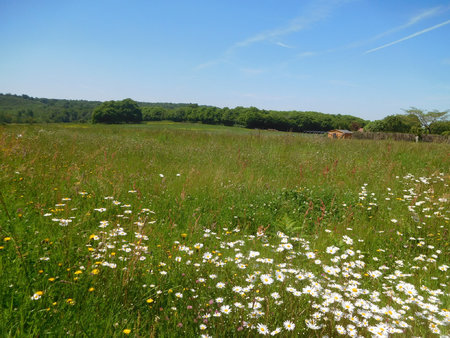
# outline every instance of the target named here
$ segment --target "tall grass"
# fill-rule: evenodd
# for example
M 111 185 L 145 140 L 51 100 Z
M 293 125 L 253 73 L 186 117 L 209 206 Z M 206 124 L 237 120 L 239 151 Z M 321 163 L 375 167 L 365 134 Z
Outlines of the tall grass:
M 229 316 L 221 312 L 215 299 L 220 296 L 231 301 L 230 287 L 246 284 L 247 274 L 275 276 L 277 268 L 262 268 L 261 263 L 247 257 L 249 250 L 257 250 L 279 264 L 306 269 L 318 276 L 326 259 L 325 249 L 332 244 L 342 250 L 357 250 L 368 259 L 366 271 L 372 271 L 385 264 L 394 270 L 402 264 L 412 275 L 407 282 L 437 290 L 447 281 L 448 273 L 439 269 L 448 259 L 448 197 L 449 145 L 365 140 L 331 140 L 321 136 L 251 131 L 243 129 L 184 124 L 154 124 L 136 126 L 44 125 L 3 127 L 0 131 L 0 217 L 1 225 L 0 273 L 1 335 L 63 335 L 107 336 L 124 334 L 180 336 L 208 333 L 215 336 L 256 334 L 264 322 L 272 332 L 288 320 L 296 323 L 296 334 L 310 335 L 337 334 L 335 318 L 329 318 L 316 329 L 307 328 L 315 309 L 301 306 L 305 302 L 286 293 L 286 284 L 263 284 L 243 295 L 237 296 L 245 306 L 259 297 L 265 299 L 265 316 L 248 319 L 248 313 L 234 309 Z M 249 270 L 243 271 L 226 263 L 214 265 L 228 255 L 234 256 L 223 243 L 241 240 L 246 259 L 240 258 Z M 430 335 L 432 320 L 421 320 L 403 329 L 403 335 Z M 295 246 L 298 258 L 272 252 L 280 241 L 299 242 L 304 244 Z M 386 283 L 369 279 L 362 283 L 361 289 L 385 292 Z M 410 267 L 423 250 L 430 261 L 418 269 Z M 276 305 L 269 295 L 277 291 L 285 298 L 283 305 Z M 445 289 L 439 300 L 440 315 L 449 302 Z M 324 261 L 315 265 L 305 256 L 310 250 Z M 224 314 L 215 321 L 201 317 L 216 310 Z M 343 235 L 353 237 L 354 247 L 342 241 Z M 348 277 L 340 275 L 336 283 L 348 284 Z M 214 287 L 219 280 L 227 285 L 223 290 Z M 212 259 L 203 258 L 205 252 L 211 253 Z M 382 301 L 393 303 L 386 294 Z M 219 275 L 213 281 L 209 274 Z M 445 331 L 445 324 L 436 325 Z

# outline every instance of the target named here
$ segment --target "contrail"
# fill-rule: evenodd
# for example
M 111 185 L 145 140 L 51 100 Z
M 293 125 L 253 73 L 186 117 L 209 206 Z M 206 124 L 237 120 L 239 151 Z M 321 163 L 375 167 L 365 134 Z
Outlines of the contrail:
M 364 54 L 372 53 L 372 52 L 391 46 L 404 41 L 415 37 L 425 33 L 441 27 L 445 25 L 450 24 L 450 20 L 448 20 L 444 22 L 428 28 L 410 35 L 398 40 L 392 42 L 373 49 L 367 50 Z

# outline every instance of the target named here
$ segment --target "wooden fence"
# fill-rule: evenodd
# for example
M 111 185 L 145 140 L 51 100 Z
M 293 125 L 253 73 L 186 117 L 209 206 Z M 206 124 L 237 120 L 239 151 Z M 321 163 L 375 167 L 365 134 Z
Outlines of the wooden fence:
M 414 142 L 416 141 L 416 135 L 413 134 L 397 133 L 373 132 L 354 132 L 351 138 L 358 139 L 385 140 L 407 141 Z M 419 138 L 419 142 L 425 142 L 450 143 L 450 136 L 444 136 L 440 135 L 426 134 L 428 135 L 423 135 Z

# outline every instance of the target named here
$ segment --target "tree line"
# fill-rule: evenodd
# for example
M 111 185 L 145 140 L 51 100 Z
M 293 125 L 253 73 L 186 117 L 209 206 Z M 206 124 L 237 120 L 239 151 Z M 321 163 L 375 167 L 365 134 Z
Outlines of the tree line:
M 369 123 L 364 127 L 364 130 L 370 132 L 381 132 L 404 133 L 414 134 L 420 136 L 424 134 L 450 135 L 450 121 L 448 121 L 448 116 L 449 110 L 443 111 L 434 110 L 432 111 L 428 111 L 412 107 L 411 108 L 404 110 L 405 114 L 390 115 L 381 120 L 376 120 Z
M 91 121 L 93 109 L 102 103 L 98 101 L 76 100 L 68 100 L 41 98 L 34 98 L 27 95 L 0 94 L 0 123 L 26 123 L 79 122 L 84 123 Z
M 292 131 L 296 132 L 313 131 L 327 131 L 331 129 L 344 129 L 357 130 L 365 125 L 367 121 L 357 117 L 349 115 L 343 115 L 339 114 L 335 115 L 311 111 L 282 111 L 264 110 L 253 107 L 219 108 L 211 106 L 200 106 L 196 104 L 189 104 L 191 105 L 175 108 L 151 107 L 145 107 L 142 109 L 144 121 L 157 121 L 168 120 L 178 122 L 198 122 L 206 124 L 217 124 L 229 126 L 237 125 L 253 129 L 273 129 L 283 131 Z
M 248 128 L 269 129 L 274 129 L 282 131 L 326 131 L 332 129 L 345 129 L 356 130 L 366 125 L 369 121 L 350 115 L 334 115 L 311 111 L 282 111 L 264 110 L 253 107 L 220 108 L 212 106 L 190 104 L 136 102 L 130 99 L 104 102 L 79 100 L 67 100 L 36 98 L 24 95 L 0 94 L 0 123 L 41 123 L 64 122 L 123 123 L 137 123 L 141 121 L 159 121 L 166 120 L 178 122 L 197 122 L 207 124 L 217 124 L 229 126 L 238 125 Z
M 280 111 L 259 109 L 255 107 L 248 107 L 222 108 L 196 104 L 136 102 L 130 99 L 103 102 L 95 101 L 36 98 L 24 95 L 0 94 L 0 123 L 44 123 L 59 122 L 98 123 L 138 123 L 142 121 L 161 121 L 166 120 L 178 122 L 193 122 L 231 126 L 235 125 L 253 129 L 273 129 L 283 131 L 303 132 L 308 131 L 327 131 L 333 129 L 347 129 L 355 132 L 363 127 L 365 131 L 376 132 L 410 133 L 415 135 L 430 134 L 450 135 L 450 123 L 447 119 L 448 111 L 426 111 L 415 108 L 406 109 L 403 114 L 390 115 L 381 120 L 369 121 L 351 115 L 337 114 L 328 114 L 312 111 Z

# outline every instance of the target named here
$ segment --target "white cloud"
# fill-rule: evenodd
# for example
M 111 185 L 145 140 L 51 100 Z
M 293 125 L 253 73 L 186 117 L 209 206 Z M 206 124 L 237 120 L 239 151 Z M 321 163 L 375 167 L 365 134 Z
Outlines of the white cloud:
M 441 14 L 447 10 L 447 8 L 444 8 L 440 6 L 436 7 L 435 7 L 423 10 L 422 12 L 410 18 L 405 24 L 395 27 L 384 32 L 370 39 L 370 41 L 376 40 L 391 34 L 407 28 L 416 24 L 424 20 L 439 14 Z
M 403 25 L 407 27 L 412 25 L 418 22 L 438 14 L 442 13 L 443 9 L 441 6 L 437 6 L 439 7 L 436 7 L 425 10 L 419 14 L 413 17 L 409 20 L 407 24 Z
M 312 8 L 311 8 L 305 13 L 293 19 L 284 26 L 261 32 L 253 36 L 238 42 L 233 45 L 228 49 L 228 54 L 236 49 L 246 47 L 252 44 L 269 40 L 271 40 L 300 31 L 308 27 L 314 23 L 323 20 L 328 17 L 335 8 L 342 3 L 348 1 L 331 1 L 327 2 L 318 2 L 319 4 Z
M 255 35 L 237 42 L 230 46 L 225 52 L 223 57 L 212 61 L 206 62 L 196 67 L 196 69 L 200 69 L 215 65 L 225 61 L 238 50 L 250 46 L 250 45 L 266 41 L 270 41 L 279 46 L 286 48 L 290 48 L 290 46 L 280 42 L 277 39 L 283 36 L 298 32 L 309 27 L 313 24 L 327 18 L 335 8 L 342 4 L 353 0 L 333 0 L 325 2 L 321 1 L 313 2 L 314 6 L 310 8 L 297 17 L 288 22 L 286 25 L 261 32 Z
M 413 38 L 418 36 L 436 29 L 446 25 L 450 23 L 450 19 L 446 21 L 441 23 L 412 34 L 400 39 L 381 46 L 368 50 L 363 54 L 368 54 L 384 48 L 388 47 Z
M 291 49 L 289 48 L 293 48 L 292 46 L 285 44 L 281 42 L 276 42 L 275 44 L 281 47 L 287 48 Z
M 424 20 L 440 14 L 444 13 L 450 9 L 450 5 L 446 7 L 440 6 L 437 7 L 429 8 L 422 11 L 416 15 L 412 17 L 405 23 L 398 26 L 392 28 L 379 34 L 364 40 L 359 40 L 343 46 L 327 50 L 326 53 L 336 52 L 337 51 L 351 49 L 363 46 L 387 36 L 391 35 L 395 33 L 410 27 Z

